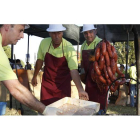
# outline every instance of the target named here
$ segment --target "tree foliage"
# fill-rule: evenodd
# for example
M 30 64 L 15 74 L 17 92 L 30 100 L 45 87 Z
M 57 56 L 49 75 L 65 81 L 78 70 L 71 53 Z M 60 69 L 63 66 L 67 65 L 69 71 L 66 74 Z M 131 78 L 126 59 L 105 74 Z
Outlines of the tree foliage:
M 114 46 L 116 49 L 118 56 L 118 62 L 116 63 L 121 64 L 126 64 L 126 60 L 127 48 L 127 42 L 116 42 L 114 45 Z M 130 65 L 135 62 L 135 52 L 134 45 L 134 41 L 129 41 L 128 50 L 128 65 Z

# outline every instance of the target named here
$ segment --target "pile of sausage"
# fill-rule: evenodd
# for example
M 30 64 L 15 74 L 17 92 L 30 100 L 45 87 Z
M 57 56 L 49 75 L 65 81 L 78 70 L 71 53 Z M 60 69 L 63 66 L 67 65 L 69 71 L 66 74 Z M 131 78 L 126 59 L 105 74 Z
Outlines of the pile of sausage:
M 115 92 L 117 90 L 118 86 L 124 84 L 125 82 L 125 78 L 121 78 L 121 81 L 117 80 L 116 81 L 117 77 L 115 75 L 116 72 L 120 77 L 125 77 L 125 75 L 121 72 L 117 66 L 117 61 L 118 57 L 114 46 L 112 46 L 107 40 L 103 40 L 96 46 L 95 55 L 95 60 L 93 64 L 93 68 L 91 74 L 92 80 L 96 82 L 98 86 L 101 91 L 107 87 L 111 85 L 110 90 L 110 91 Z M 113 81 L 113 85 L 112 83 Z

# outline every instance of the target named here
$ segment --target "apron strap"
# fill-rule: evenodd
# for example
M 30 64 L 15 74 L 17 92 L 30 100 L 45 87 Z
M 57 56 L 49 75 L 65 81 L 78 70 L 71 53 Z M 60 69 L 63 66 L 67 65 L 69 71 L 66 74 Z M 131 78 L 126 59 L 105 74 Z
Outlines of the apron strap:
M 63 46 L 63 42 L 62 40 L 62 46 L 63 56 L 64 58 L 64 51 Z
M 49 52 L 52 41 L 51 42 L 49 46 L 48 51 Z
M 87 73 L 85 73 L 85 81 L 86 81 L 88 73 L 89 73 L 89 70 L 91 63 L 90 61 L 88 65 Z M 86 43 L 83 48 L 83 51 L 84 49 L 86 45 Z

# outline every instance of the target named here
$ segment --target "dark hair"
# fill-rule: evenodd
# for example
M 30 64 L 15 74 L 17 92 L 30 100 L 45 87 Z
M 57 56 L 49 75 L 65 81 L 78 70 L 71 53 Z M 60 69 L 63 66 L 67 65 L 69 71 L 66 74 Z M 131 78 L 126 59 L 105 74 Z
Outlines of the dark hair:
M 123 64 L 119 64 L 121 65 L 119 66 L 124 68 L 124 65 Z
M 15 24 L 11 24 L 11 27 L 14 27 Z M 0 24 L 0 29 L 3 25 L 5 24 Z
M 0 29 L 3 25 L 4 24 L 0 24 Z
M 19 63 L 21 62 L 20 59 L 16 59 L 16 63 L 20 62 Z

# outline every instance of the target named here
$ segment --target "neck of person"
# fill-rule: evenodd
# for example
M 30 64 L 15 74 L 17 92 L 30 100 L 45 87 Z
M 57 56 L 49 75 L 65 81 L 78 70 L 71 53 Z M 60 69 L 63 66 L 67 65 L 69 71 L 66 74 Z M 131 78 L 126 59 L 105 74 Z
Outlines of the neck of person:
M 7 46 L 8 44 L 8 43 L 5 38 L 6 38 L 6 35 L 1 32 L 0 32 L 2 39 L 2 46 Z
M 61 43 L 59 44 L 55 44 L 53 41 L 52 43 L 54 48 L 55 48 L 59 47 Z M 61 42 L 62 42 L 62 41 L 61 40 Z
M 91 42 L 87 42 L 88 46 L 92 43 Z
M 88 45 L 88 46 L 94 41 L 90 42 L 86 41 L 86 42 Z

